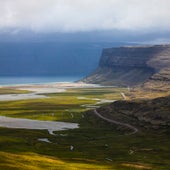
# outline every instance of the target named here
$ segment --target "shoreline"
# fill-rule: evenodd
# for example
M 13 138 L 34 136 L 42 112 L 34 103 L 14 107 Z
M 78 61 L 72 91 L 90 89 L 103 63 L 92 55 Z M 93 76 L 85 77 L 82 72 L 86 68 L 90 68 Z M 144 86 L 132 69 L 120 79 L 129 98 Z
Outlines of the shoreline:
M 21 84 L 5 85 L 0 85 L 0 88 L 24 88 L 37 87 L 41 88 L 46 87 L 63 87 L 67 88 L 76 87 L 102 87 L 101 85 L 97 84 L 91 84 L 79 82 L 51 82 L 47 83 L 31 83 Z
M 38 76 L 5 76 L 1 75 L 0 78 L 0 86 L 15 86 L 20 85 L 18 86 L 23 85 L 32 85 L 47 84 L 51 84 L 63 82 L 74 82 L 81 79 L 81 78 L 85 76 L 83 75 L 73 75 L 75 76 L 71 75 L 72 76 L 68 75 L 61 76 L 59 75 L 55 75 L 51 76 L 47 75 L 41 76 L 42 75 Z

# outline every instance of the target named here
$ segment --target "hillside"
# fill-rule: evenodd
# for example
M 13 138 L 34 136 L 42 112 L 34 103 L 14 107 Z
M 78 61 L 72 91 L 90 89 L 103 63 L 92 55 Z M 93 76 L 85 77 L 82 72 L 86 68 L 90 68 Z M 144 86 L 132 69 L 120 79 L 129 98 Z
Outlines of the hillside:
M 147 129 L 162 129 L 167 130 L 170 125 L 170 119 L 169 115 L 170 109 L 170 96 L 166 97 L 163 97 L 150 100 L 122 101 L 117 101 L 110 104 L 97 109 L 97 111 L 105 117 L 109 118 L 113 120 L 118 121 L 125 123 L 130 123 L 130 124 L 135 126 L 136 127 Z
M 164 83 L 169 85 L 170 81 L 170 45 L 155 45 L 153 46 L 129 46 L 116 48 L 112 48 L 104 49 L 100 60 L 98 68 L 90 75 L 83 79 L 82 81 L 88 83 L 94 83 L 106 85 L 113 85 L 134 86 L 146 83 L 143 85 L 147 88 L 153 84 L 160 87 L 160 82 L 164 81 Z
M 170 45 L 155 45 L 153 46 L 134 46 L 122 47 L 116 48 L 104 49 L 100 60 L 98 68 L 89 76 L 82 80 L 83 81 L 89 83 L 96 83 L 105 85 L 128 86 L 128 91 L 123 95 L 125 100 L 121 101 L 117 101 L 111 104 L 102 107 L 97 110 L 102 116 L 118 122 L 130 124 L 135 126 L 147 129 L 163 129 L 167 130 L 170 124 L 170 116 L 169 118 L 170 110 L 170 49 Z

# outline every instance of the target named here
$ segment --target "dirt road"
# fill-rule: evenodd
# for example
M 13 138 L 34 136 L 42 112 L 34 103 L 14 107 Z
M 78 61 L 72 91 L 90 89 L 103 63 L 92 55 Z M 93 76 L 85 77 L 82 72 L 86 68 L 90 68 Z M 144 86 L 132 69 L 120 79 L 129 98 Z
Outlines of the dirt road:
M 130 133 L 127 134 L 130 135 L 137 133 L 139 130 L 135 127 L 129 124 L 120 122 L 107 118 L 103 116 L 95 109 L 94 112 L 96 115 L 102 119 L 107 121 L 108 122 L 118 125 L 126 127 L 134 131 Z

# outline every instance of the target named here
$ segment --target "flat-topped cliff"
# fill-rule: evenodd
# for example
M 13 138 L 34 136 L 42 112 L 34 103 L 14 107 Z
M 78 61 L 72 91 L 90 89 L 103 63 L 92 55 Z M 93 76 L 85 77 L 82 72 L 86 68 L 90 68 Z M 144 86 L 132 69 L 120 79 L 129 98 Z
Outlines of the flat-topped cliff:
M 116 48 L 104 49 L 100 60 L 98 68 L 89 76 L 82 80 L 85 82 L 92 83 L 98 83 L 104 85 L 118 85 L 129 86 L 127 92 L 123 93 L 123 100 L 114 102 L 110 104 L 103 106 L 97 109 L 98 113 L 105 117 L 111 119 L 115 121 L 133 125 L 138 128 L 143 130 L 146 129 L 153 129 L 160 130 L 166 133 L 169 131 L 170 121 L 169 112 L 170 114 L 170 49 L 170 45 L 156 45 L 152 46 L 132 46 Z M 89 111 L 91 113 L 95 111 Z
M 170 81 L 170 69 L 168 69 L 170 66 L 170 45 L 152 45 L 148 46 L 130 46 L 104 49 L 102 53 L 101 59 L 100 59 L 98 68 L 90 75 L 82 80 L 83 81 L 89 83 L 96 83 L 106 85 L 119 85 L 132 86 L 141 84 L 153 81 Z

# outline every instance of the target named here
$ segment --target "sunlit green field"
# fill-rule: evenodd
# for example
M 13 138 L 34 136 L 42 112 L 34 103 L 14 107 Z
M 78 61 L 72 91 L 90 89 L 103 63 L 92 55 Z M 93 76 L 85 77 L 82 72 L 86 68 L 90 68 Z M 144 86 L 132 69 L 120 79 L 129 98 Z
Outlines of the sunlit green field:
M 95 88 L 97 89 L 92 88 L 88 88 L 86 89 L 69 89 L 65 92 L 61 93 L 49 94 L 44 94 L 49 97 L 48 98 L 38 99 L 27 100 L 17 101 L 10 101 L 0 102 L 0 111 L 1 115 L 16 117 L 35 119 L 42 120 L 59 120 L 64 121 L 75 122 L 79 121 L 82 117 L 83 116 L 79 113 L 86 111 L 88 108 L 82 105 L 96 105 L 96 102 L 100 101 L 95 99 L 104 99 L 115 100 L 122 99 L 122 96 L 119 94 L 123 91 L 124 93 L 127 89 L 119 88 Z
M 30 93 L 30 91 L 24 90 L 19 90 L 15 88 L 10 88 L 2 87 L 4 88 L 0 88 L 0 94 L 21 94 Z
M 85 114 L 84 111 L 89 110 L 88 105 L 92 105 L 95 106 L 98 101 L 93 99 L 100 99 L 117 100 L 122 99 L 121 92 L 126 92 L 125 88 L 89 88 L 84 89 L 70 89 L 62 93 L 46 94 L 49 98 L 29 100 L 16 101 L 0 102 L 0 115 L 15 117 L 27 118 L 41 120 L 55 120 L 73 122 L 77 122 L 81 125 L 79 129 L 60 131 L 55 132 L 56 135 L 50 135 L 47 130 L 36 130 L 16 129 L 0 128 L 0 169 L 5 170 L 47 170 L 71 170 L 98 169 L 129 170 L 147 169 L 160 170 L 168 170 L 170 165 L 168 148 L 170 148 L 168 134 L 154 133 L 151 131 L 141 131 L 134 135 L 125 135 L 123 131 L 117 130 L 117 126 L 111 125 L 92 114 Z M 50 142 L 50 143 L 39 141 L 38 138 L 47 138 Z M 73 146 L 73 151 L 69 148 Z

